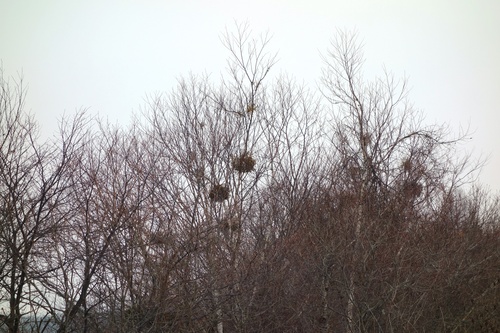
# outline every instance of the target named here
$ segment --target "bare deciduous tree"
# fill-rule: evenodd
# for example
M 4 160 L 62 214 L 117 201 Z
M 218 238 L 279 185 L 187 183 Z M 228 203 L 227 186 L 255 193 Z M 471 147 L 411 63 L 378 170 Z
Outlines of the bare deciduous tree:
M 254 36 L 247 25 L 237 25 L 235 33 L 227 31 L 221 40 L 229 52 L 228 71 L 217 83 L 204 75 L 181 78 L 175 91 L 150 98 L 142 115 L 127 130 L 90 120 L 81 112 L 72 120 L 63 120 L 59 139 L 41 145 L 37 143 L 35 122 L 23 110 L 23 86 L 1 81 L 0 148 L 0 294 L 3 325 L 11 332 L 200 332 L 493 332 L 499 329 L 499 201 L 480 190 L 464 188 L 477 169 L 468 156 L 459 155 L 456 148 L 465 136 L 450 139 L 443 126 L 427 126 L 409 102 L 406 82 L 387 73 L 371 82 L 363 80 L 362 51 L 355 34 L 340 32 L 325 59 L 320 95 L 285 75 L 271 76 L 276 57 L 269 50 L 269 35 Z
M 419 115 L 407 101 L 407 89 L 405 80 L 398 81 L 389 73 L 373 82 L 365 82 L 362 75 L 362 51 L 355 34 L 340 32 L 325 59 L 325 68 L 323 77 L 324 95 L 331 104 L 336 115 L 334 115 L 331 141 L 339 164 L 336 171 L 343 176 L 339 180 L 351 196 L 349 219 L 353 226 L 351 243 L 347 245 L 350 249 L 346 265 L 346 331 L 354 332 L 365 331 L 365 318 L 373 315 L 378 305 L 363 303 L 362 287 L 367 281 L 366 270 L 371 266 L 372 256 L 384 241 L 394 241 L 384 236 L 385 232 L 395 233 L 407 232 L 415 222 L 409 211 L 424 215 L 432 209 L 434 203 L 457 189 L 476 166 L 467 164 L 467 158 L 457 164 L 453 160 L 452 149 L 462 138 L 448 140 L 446 131 L 442 127 L 424 126 Z M 395 263 L 399 262 L 406 251 L 404 241 L 392 255 Z M 396 229 L 387 228 L 387 223 L 397 223 Z M 388 222 L 391 215 L 399 214 L 393 222 Z M 399 205 L 394 205 L 391 198 L 399 198 Z M 401 212 L 402 206 L 409 207 Z
M 0 76 L 0 168 L 1 217 L 0 242 L 2 246 L 0 283 L 1 289 L 1 302 L 8 302 L 8 311 L 5 315 L 5 323 L 9 332 L 18 332 L 22 323 L 22 317 L 36 316 L 45 305 L 44 291 L 40 289 L 40 280 L 51 274 L 51 268 L 46 262 L 44 249 L 61 227 L 62 221 L 55 212 L 57 206 L 64 203 L 67 199 L 65 195 L 68 185 L 64 177 L 72 167 L 73 158 L 80 144 L 83 117 L 78 116 L 71 122 L 62 127 L 60 142 L 38 144 L 36 122 L 23 110 L 25 92 L 21 81 L 10 83 Z

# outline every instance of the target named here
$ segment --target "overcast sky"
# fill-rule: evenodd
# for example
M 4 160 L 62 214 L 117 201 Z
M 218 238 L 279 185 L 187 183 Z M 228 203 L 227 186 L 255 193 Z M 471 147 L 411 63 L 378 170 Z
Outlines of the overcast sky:
M 278 72 L 285 71 L 313 87 L 321 71 L 320 52 L 325 52 L 337 28 L 357 30 L 364 43 L 367 72 L 371 75 L 384 66 L 398 76 L 408 76 L 411 89 L 410 99 L 430 123 L 448 123 L 455 132 L 461 127 L 471 127 L 472 139 L 466 147 L 477 157 L 488 156 L 488 162 L 479 180 L 494 191 L 500 190 L 500 13 L 500 0 L 303 0 L 299 1 L 261 0 L 244 1 L 234 0 L 137 0 L 133 1 L 89 0 L 84 1 L 54 0 L 0 0 L 0 55 L 5 77 L 22 75 L 28 86 L 27 109 L 35 114 L 45 134 L 55 130 L 64 112 L 71 113 L 80 108 L 89 108 L 91 112 L 125 124 L 143 105 L 146 95 L 171 91 L 180 76 L 207 71 L 217 77 L 225 70 L 227 53 L 220 42 L 220 36 L 227 26 L 231 30 L 235 21 L 248 23 L 255 32 L 268 30 L 273 36 L 271 49 L 279 52 Z

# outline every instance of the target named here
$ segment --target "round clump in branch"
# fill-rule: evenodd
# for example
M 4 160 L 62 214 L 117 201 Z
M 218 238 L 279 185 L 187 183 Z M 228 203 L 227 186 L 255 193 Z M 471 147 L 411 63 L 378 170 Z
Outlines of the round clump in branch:
M 238 219 L 236 218 L 227 218 L 222 221 L 221 226 L 224 230 L 236 231 L 240 229 L 241 225 Z
M 253 171 L 256 163 L 254 158 L 252 157 L 250 153 L 246 152 L 241 155 L 240 156 L 233 159 L 232 164 L 233 168 L 237 171 L 243 173 L 247 173 Z
M 248 114 L 250 114 L 254 112 L 255 110 L 255 105 L 252 103 L 247 106 L 247 110 L 246 110 Z
M 228 199 L 229 197 L 229 189 L 227 186 L 218 184 L 213 186 L 209 193 L 209 198 L 213 201 L 217 202 L 221 202 Z
M 404 160 L 402 164 L 402 168 L 404 172 L 408 173 L 412 171 L 413 167 L 412 163 L 409 157 L 408 159 Z
M 403 191 L 404 195 L 409 198 L 415 198 L 419 197 L 423 190 L 423 187 L 419 182 L 415 181 L 410 181 L 405 184 L 404 183 Z

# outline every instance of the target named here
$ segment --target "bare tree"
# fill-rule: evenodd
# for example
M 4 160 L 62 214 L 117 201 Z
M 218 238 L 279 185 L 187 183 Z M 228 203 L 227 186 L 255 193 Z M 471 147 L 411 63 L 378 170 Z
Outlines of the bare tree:
M 340 32 L 325 59 L 320 95 L 285 75 L 270 76 L 277 57 L 269 51 L 270 35 L 255 36 L 246 25 L 237 25 L 234 33 L 226 31 L 221 40 L 229 52 L 228 73 L 215 83 L 206 75 L 181 78 L 175 91 L 150 98 L 142 119 L 124 129 L 88 119 L 83 112 L 61 123 L 60 138 L 38 145 L 34 120 L 23 112 L 23 84 L 1 81 L 0 112 L 0 298 L 3 311 L 0 323 L 10 331 L 107 332 L 457 332 L 498 330 L 499 264 L 499 200 L 481 191 L 461 186 L 472 179 L 477 166 L 455 149 L 464 136 L 451 139 L 443 126 L 428 126 L 407 100 L 406 80 L 397 80 L 388 73 L 370 83 L 363 80 L 361 47 L 354 34 Z
M 332 44 L 332 48 L 325 57 L 325 67 L 323 75 L 324 95 L 336 113 L 333 122 L 331 141 L 339 163 L 336 171 L 343 176 L 338 180 L 351 197 L 351 211 L 347 217 L 352 225 L 349 259 L 346 263 L 346 331 L 357 332 L 365 330 L 363 320 L 373 312 L 371 305 L 363 304 L 361 292 L 365 271 L 369 256 L 380 242 L 370 237 L 375 231 L 378 236 L 385 226 L 380 224 L 388 220 L 388 214 L 396 214 L 394 210 L 406 207 L 394 221 L 398 228 L 386 232 L 407 231 L 415 221 L 410 220 L 409 211 L 423 215 L 433 210 L 433 204 L 446 196 L 460 186 L 475 169 L 475 165 L 468 165 L 467 159 L 457 162 L 453 160 L 452 149 L 462 138 L 446 140 L 447 133 L 442 127 L 424 126 L 419 115 L 408 102 L 406 80 L 398 81 L 388 73 L 373 82 L 364 82 L 362 75 L 362 52 L 355 34 L 340 32 Z M 399 262 L 405 251 L 403 243 L 392 260 Z M 395 197 L 399 198 L 399 206 L 394 206 L 390 200 Z
M 1 218 L 0 241 L 2 250 L 0 266 L 1 302 L 9 302 L 8 311 L 4 316 L 9 332 L 18 332 L 22 323 L 22 316 L 35 316 L 45 305 L 44 292 L 39 290 L 40 280 L 50 274 L 51 270 L 45 263 L 45 253 L 43 249 L 61 227 L 62 221 L 55 213 L 56 207 L 67 200 L 65 195 L 68 185 L 64 177 L 67 171 L 71 169 L 73 156 L 79 145 L 82 117 L 78 116 L 64 127 L 60 142 L 42 144 L 38 143 L 36 123 L 23 109 L 25 92 L 21 80 L 13 83 L 8 82 L 0 75 L 0 168 Z
M 207 294 L 199 298 L 212 300 L 196 304 L 220 333 L 226 328 L 242 331 L 257 321 L 251 311 L 260 287 L 256 281 L 248 283 L 243 279 L 264 261 L 278 239 L 292 233 L 294 219 L 298 219 L 301 203 L 315 182 L 316 170 L 321 163 L 317 155 L 319 148 L 319 99 L 286 77 L 279 78 L 270 85 L 266 80 L 276 57 L 267 51 L 269 37 L 265 35 L 255 38 L 247 26 L 237 26 L 235 35 L 227 31 L 222 40 L 231 55 L 229 62 L 229 76 L 223 78 L 220 87 L 210 84 L 207 77 L 194 77 L 180 80 L 178 89 L 168 98 L 158 97 L 151 100 L 148 114 L 149 126 L 146 130 L 157 150 L 159 167 L 168 165 L 168 177 L 157 182 L 155 197 L 162 201 L 163 216 L 174 216 L 175 236 L 189 239 L 197 250 L 190 255 L 192 280 L 200 281 L 198 287 Z
M 62 181 L 67 185 L 62 193 L 66 201 L 54 207 L 54 215 L 60 219 L 58 232 L 51 235 L 51 246 L 46 246 L 44 254 L 50 258 L 48 265 L 52 273 L 42 279 L 43 290 L 47 293 L 45 307 L 57 323 L 59 332 L 64 332 L 78 325 L 85 332 L 91 330 L 92 325 L 97 325 L 95 313 L 107 295 L 98 294 L 98 285 L 108 283 L 109 276 L 105 270 L 106 259 L 113 241 L 118 233 L 134 215 L 141 203 L 142 197 L 141 179 L 129 163 L 133 142 L 124 142 L 120 132 L 103 127 L 99 133 L 87 129 L 85 136 L 81 138 L 81 144 L 73 147 L 80 147 L 72 157 L 70 172 L 63 174 Z M 77 128 L 87 128 L 80 124 Z

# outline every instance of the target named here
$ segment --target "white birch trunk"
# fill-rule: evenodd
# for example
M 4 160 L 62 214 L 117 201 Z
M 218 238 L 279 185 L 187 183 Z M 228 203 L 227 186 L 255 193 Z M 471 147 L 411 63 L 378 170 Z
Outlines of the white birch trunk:
M 370 173 L 372 166 L 372 162 L 368 153 L 368 142 L 364 139 L 366 135 L 363 128 L 363 109 L 360 104 L 360 111 L 361 115 L 360 119 L 360 144 L 363 161 L 362 182 L 358 198 L 355 222 L 356 222 L 353 243 L 353 252 L 351 262 L 351 270 L 349 273 L 347 300 L 347 331 L 352 333 L 356 332 L 355 313 L 355 287 L 356 289 L 354 278 L 355 276 L 354 271 L 358 262 L 360 247 L 361 228 L 364 220 L 364 206 L 367 195 L 367 192 L 370 181 Z

